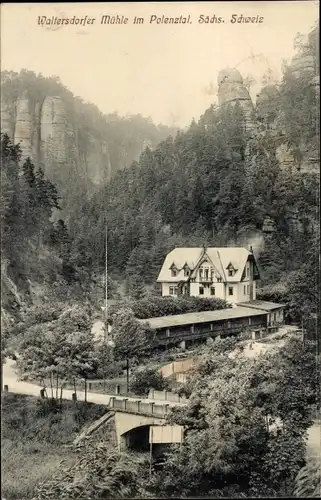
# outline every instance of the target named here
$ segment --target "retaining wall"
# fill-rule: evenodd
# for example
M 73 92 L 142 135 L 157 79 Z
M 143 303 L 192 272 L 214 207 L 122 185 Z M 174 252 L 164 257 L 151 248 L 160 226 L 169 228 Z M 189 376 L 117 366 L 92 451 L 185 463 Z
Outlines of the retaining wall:
M 193 359 L 184 359 L 186 360 L 176 361 L 171 363 L 164 366 L 160 369 L 160 371 L 164 378 L 167 378 L 178 373 L 184 373 L 188 371 L 194 367 L 195 363 Z

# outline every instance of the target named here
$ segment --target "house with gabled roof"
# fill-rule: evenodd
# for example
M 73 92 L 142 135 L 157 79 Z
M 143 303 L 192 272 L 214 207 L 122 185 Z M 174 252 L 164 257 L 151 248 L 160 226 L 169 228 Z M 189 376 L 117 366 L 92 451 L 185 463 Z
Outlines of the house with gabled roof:
M 225 300 L 235 306 L 240 302 L 248 302 L 256 299 L 256 283 L 260 278 L 258 266 L 252 248 L 249 250 L 243 247 L 216 247 L 205 247 L 182 248 L 178 247 L 171 251 L 166 257 L 158 277 L 157 281 L 161 286 L 163 296 L 175 296 L 182 295 L 212 298 L 216 297 Z

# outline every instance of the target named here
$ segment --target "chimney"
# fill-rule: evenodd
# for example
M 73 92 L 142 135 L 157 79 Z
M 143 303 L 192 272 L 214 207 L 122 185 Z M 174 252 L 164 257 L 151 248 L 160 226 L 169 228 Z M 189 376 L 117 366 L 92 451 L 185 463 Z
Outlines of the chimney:
M 253 249 L 251 244 L 249 252 L 250 251 L 253 255 Z

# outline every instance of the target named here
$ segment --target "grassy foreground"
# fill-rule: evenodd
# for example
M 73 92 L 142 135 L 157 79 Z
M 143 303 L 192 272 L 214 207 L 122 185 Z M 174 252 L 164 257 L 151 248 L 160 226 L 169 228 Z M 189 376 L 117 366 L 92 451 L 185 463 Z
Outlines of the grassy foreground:
M 8 500 L 32 500 L 35 486 L 40 482 L 50 478 L 59 468 L 62 460 L 67 467 L 72 466 L 76 459 L 76 454 L 70 446 L 82 427 L 86 424 L 97 419 L 105 413 L 106 407 L 80 402 L 75 403 L 64 400 L 61 408 L 55 401 L 41 400 L 35 397 L 10 394 L 1 394 L 2 414 L 1 479 L 2 497 Z

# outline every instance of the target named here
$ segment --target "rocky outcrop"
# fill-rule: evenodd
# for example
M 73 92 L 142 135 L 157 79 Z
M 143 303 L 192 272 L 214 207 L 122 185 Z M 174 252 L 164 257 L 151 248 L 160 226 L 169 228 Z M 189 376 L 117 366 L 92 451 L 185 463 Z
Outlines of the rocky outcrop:
M 282 143 L 281 145 L 276 148 L 276 157 L 282 169 L 290 169 L 296 166 L 296 162 L 292 151 L 286 143 Z
M 259 123 L 259 128 L 262 130 L 272 130 L 276 129 L 276 125 L 275 121 L 276 117 L 275 105 L 279 97 L 279 91 L 276 85 L 269 85 L 264 87 L 261 91 L 257 96 L 255 109 L 256 117 Z
M 315 73 L 315 64 L 313 56 L 309 54 L 298 54 L 293 57 L 291 65 L 291 69 L 293 74 L 296 78 L 299 78 L 302 73 L 311 73 L 313 76 Z
M 17 319 L 16 317 L 23 308 L 25 304 L 22 294 L 10 276 L 9 271 L 10 263 L 9 259 L 1 258 L 1 331 L 5 331 L 6 329 L 11 327 Z
M 13 106 L 9 103 L 5 102 L 3 98 L 1 96 L 1 132 L 9 135 L 9 137 L 13 138 L 14 136 L 15 121 L 13 113 Z
M 253 104 L 249 93 L 244 83 L 243 77 L 236 68 L 228 68 L 221 71 L 218 76 L 218 102 L 220 107 L 230 104 L 239 103 L 245 115 L 245 128 L 249 133 L 250 139 L 245 148 L 246 169 L 250 176 L 251 169 L 255 168 L 255 154 L 252 150 L 251 139 L 264 137 L 267 133 L 275 139 L 276 151 L 276 157 L 282 169 L 299 170 L 303 173 L 319 172 L 319 152 L 315 144 L 308 144 L 303 142 L 294 148 L 289 146 L 285 139 L 286 133 L 283 129 L 278 103 L 280 96 L 278 85 L 265 85 L 257 96 L 255 107 Z M 320 91 L 318 69 L 318 28 L 314 28 L 301 43 L 299 52 L 293 58 L 289 68 L 295 78 L 305 77 L 307 84 L 314 88 L 318 99 Z
M 68 129 L 67 118 L 64 104 L 61 98 L 56 96 L 54 96 L 45 98 L 41 109 L 40 126 L 40 131 L 41 151 L 45 162 L 49 154 L 52 159 L 58 163 L 65 163 L 67 159 L 67 143 Z
M 140 116 L 122 118 L 117 115 L 104 115 L 93 105 L 73 96 L 71 92 L 61 84 L 58 78 L 46 78 L 23 69 L 19 74 L 9 71 L 1 72 L 1 131 L 9 135 L 15 144 L 19 144 L 22 151 L 22 162 L 29 156 L 36 166 L 41 166 L 49 179 L 56 184 L 61 200 L 64 216 L 73 212 L 80 202 L 97 191 L 97 186 L 104 184 L 119 170 L 127 167 L 139 159 L 140 154 L 147 146 L 152 149 L 160 142 L 177 131 L 163 126 L 158 127 L 146 119 Z
M 239 71 L 236 69 L 227 68 L 219 72 L 218 79 L 218 98 L 219 106 L 223 106 L 228 104 L 232 105 L 239 103 L 245 115 L 245 124 L 247 130 L 252 130 L 255 126 L 253 119 L 253 112 L 254 110 L 252 101 L 249 93 L 244 84 L 243 79 Z
M 15 144 L 19 143 L 22 151 L 22 161 L 27 157 L 32 157 L 33 149 L 34 120 L 34 108 L 33 110 L 26 91 L 18 98 L 16 105 L 16 115 L 14 135 L 14 140 Z
M 91 138 L 90 147 L 85 157 L 86 173 L 93 183 L 93 184 L 98 185 L 105 181 L 107 181 L 111 178 L 112 172 L 112 168 L 111 164 L 109 151 L 106 142 L 99 142 L 96 138 Z M 91 165 L 90 169 L 88 169 L 88 165 Z
M 46 173 L 52 181 L 58 184 L 61 194 L 64 195 L 64 187 L 69 183 L 76 184 L 82 180 L 89 194 L 93 192 L 94 186 L 104 183 L 110 179 L 112 174 L 112 168 L 107 141 L 99 140 L 94 136 L 87 137 L 86 146 L 83 146 L 84 141 L 77 127 L 72 124 L 63 99 L 59 96 L 48 96 L 42 101 L 34 102 L 25 90 L 13 103 L 2 99 L 1 104 L 1 132 L 6 133 L 12 138 L 14 143 L 19 145 L 21 149 L 21 163 L 29 156 L 35 164 L 43 167 Z

